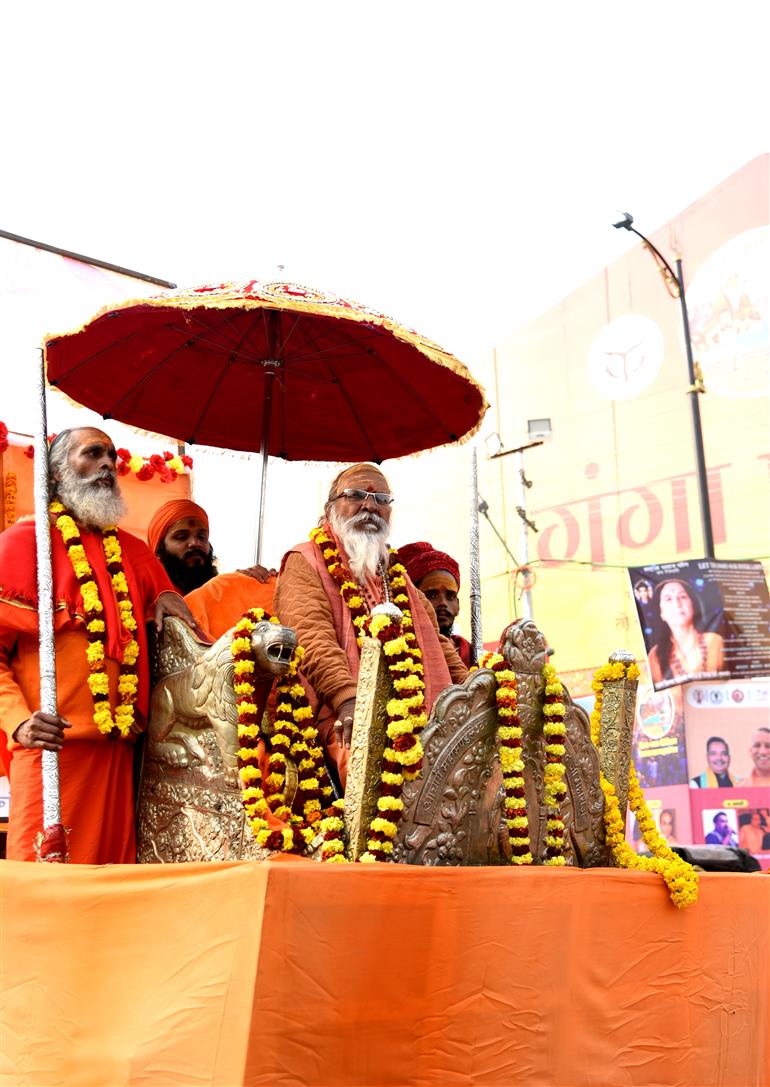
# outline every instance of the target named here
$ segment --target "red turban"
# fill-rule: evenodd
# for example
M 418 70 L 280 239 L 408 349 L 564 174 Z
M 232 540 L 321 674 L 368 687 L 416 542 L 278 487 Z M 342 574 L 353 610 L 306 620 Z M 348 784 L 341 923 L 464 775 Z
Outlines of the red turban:
M 430 543 L 423 541 L 419 541 L 398 548 L 399 559 L 405 567 L 410 578 L 417 586 L 425 575 L 434 571 L 441 570 L 447 571 L 454 577 L 459 590 L 460 582 L 459 564 L 447 553 L 434 549 Z
M 169 530 L 176 522 L 185 519 L 198 518 L 204 525 L 208 533 L 209 527 L 208 515 L 204 509 L 189 499 L 176 499 L 166 503 L 157 510 L 151 519 L 147 531 L 148 544 L 151 550 L 155 552 Z

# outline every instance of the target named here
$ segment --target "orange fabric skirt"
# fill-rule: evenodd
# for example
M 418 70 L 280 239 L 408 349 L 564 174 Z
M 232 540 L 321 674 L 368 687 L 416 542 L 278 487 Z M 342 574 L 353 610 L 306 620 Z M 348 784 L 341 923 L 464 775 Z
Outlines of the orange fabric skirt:
M 136 858 L 133 781 L 134 743 L 125 741 L 91 740 L 71 740 L 66 737 L 59 758 L 60 795 L 62 822 L 67 831 L 70 862 L 78 864 L 133 864 Z M 43 823 L 41 750 L 15 747 L 11 768 L 11 785 L 12 801 L 7 844 L 7 855 L 10 860 L 35 861 L 35 843 Z
M 671 904 L 661 879 L 651 874 L 608 869 L 417 868 L 393 865 L 328 865 L 283 857 L 266 863 L 91 867 L 0 862 L 5 910 L 2 926 L 4 983 L 0 1080 L 19 1087 L 110 1084 L 272 1087 L 276 1085 L 426 1085 L 546 1087 L 759 1087 L 768 1083 L 770 984 L 770 876 L 703 873 L 698 904 L 680 912 Z

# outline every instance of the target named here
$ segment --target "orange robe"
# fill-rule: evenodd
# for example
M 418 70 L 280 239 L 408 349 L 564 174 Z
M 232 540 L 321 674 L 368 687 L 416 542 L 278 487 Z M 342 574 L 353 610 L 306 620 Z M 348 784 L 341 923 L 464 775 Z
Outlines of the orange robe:
M 70 722 L 59 757 L 62 822 L 67 829 L 70 860 L 76 863 L 134 863 L 135 857 L 133 774 L 134 739 L 110 740 L 99 732 L 93 721 L 93 704 L 89 690 L 82 602 L 59 532 L 51 532 L 54 567 L 54 621 L 58 712 Z M 11 807 L 7 848 L 8 859 L 35 860 L 34 841 L 42 826 L 41 750 L 24 748 L 12 740 L 13 732 L 40 707 L 40 694 L 33 523 L 24 520 L 0 535 L 0 721 L 11 750 Z M 159 594 L 173 589 L 160 563 L 142 541 L 120 530 L 119 535 L 127 581 L 137 623 L 139 694 L 136 709 L 136 727 L 140 732 L 145 726 L 149 695 L 149 671 L 146 633 L 143 620 L 150 615 Z M 96 578 L 108 628 L 105 663 L 112 707 L 116 704 L 119 657 L 129 634 L 118 626 L 117 609 L 108 578 L 99 535 L 82 531 L 83 544 Z
M 295 629 L 298 640 L 306 651 L 300 675 L 316 715 L 316 726 L 330 761 L 336 765 L 344 789 L 349 753 L 336 741 L 333 726 L 342 703 L 356 696 L 360 656 L 350 612 L 340 595 L 338 586 L 329 573 L 320 550 L 314 543 L 301 543 L 284 556 L 275 596 L 276 612 L 282 623 Z M 423 657 L 425 688 L 425 709 L 428 714 L 438 694 L 451 683 L 463 682 L 468 673 L 451 641 L 440 635 L 433 607 L 407 576 L 407 588 L 415 632 Z M 379 580 L 371 580 L 365 588 L 370 604 L 382 602 L 382 588 Z M 335 540 L 344 563 L 347 559 L 340 543 Z M 324 529 L 332 535 L 328 524 Z
M 209 633 L 213 642 L 239 621 L 245 612 L 252 608 L 260 608 L 272 613 L 276 576 L 272 576 L 264 583 L 244 573 L 234 572 L 219 575 L 186 595 L 185 599 L 193 615 L 203 629 Z

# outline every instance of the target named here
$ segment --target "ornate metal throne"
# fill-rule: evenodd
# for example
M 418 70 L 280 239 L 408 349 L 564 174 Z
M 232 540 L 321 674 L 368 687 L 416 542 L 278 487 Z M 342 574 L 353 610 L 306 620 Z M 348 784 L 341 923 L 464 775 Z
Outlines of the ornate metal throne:
M 198 642 L 181 622 L 167 618 L 160 647 L 140 789 L 138 860 L 145 863 L 263 858 L 268 854 L 254 844 L 244 818 L 236 768 L 237 716 L 232 686 L 233 665 L 228 633 L 211 647 Z M 428 865 L 495 865 L 509 862 L 507 833 L 502 817 L 502 777 L 495 742 L 497 723 L 494 674 L 480 668 L 461 685 L 449 687 L 438 697 L 422 737 L 425 754 L 422 777 L 404 785 L 405 810 L 394 844 L 394 862 Z M 385 744 L 384 706 L 390 694 L 379 641 L 366 639 L 363 646 L 345 808 L 349 858 L 354 860 L 365 850 L 365 831 L 375 809 L 380 760 Z M 584 867 L 610 864 L 605 844 L 598 754 L 591 742 L 588 716 L 565 692 L 566 721 L 565 766 L 567 793 L 562 808 L 566 831 L 566 863 Z M 517 674 L 531 848 L 536 864 L 543 858 L 545 830 L 543 794 L 544 745 L 541 713 L 546 655 L 544 638 L 530 620 L 509 625 L 499 648 Z M 602 716 L 602 770 L 615 787 L 624 811 L 627 789 L 636 683 L 617 681 L 606 684 Z M 295 641 L 292 630 L 262 623 L 253 634 L 256 657 L 262 668 L 263 702 L 274 676 L 284 672 Z M 288 800 L 296 788 L 296 772 L 289 764 Z

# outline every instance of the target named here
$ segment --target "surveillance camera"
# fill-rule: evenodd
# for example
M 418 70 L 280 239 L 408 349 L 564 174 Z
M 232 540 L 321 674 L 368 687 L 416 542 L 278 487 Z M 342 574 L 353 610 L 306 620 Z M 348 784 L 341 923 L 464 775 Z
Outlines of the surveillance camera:
M 623 211 L 618 211 L 616 214 L 619 220 L 612 223 L 613 227 L 618 229 L 623 228 L 629 230 L 631 229 L 633 222 L 633 217 L 630 213 Z

